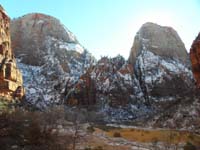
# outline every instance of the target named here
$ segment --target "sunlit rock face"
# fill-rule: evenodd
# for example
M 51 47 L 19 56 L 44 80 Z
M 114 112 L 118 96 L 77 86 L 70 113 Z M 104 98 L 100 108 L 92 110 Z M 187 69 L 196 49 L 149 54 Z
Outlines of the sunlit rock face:
M 2 96 L 8 99 L 19 98 L 17 99 L 22 99 L 23 95 L 24 97 L 24 92 L 23 84 L 22 75 L 20 71 L 17 67 L 15 58 L 11 48 L 10 31 L 10 19 L 7 15 L 2 6 L 0 4 L 0 35 L 1 33 L 0 38 L 0 96 Z
M 18 63 L 23 72 L 24 81 L 27 92 L 26 97 L 27 101 L 41 108 L 53 104 L 62 102 L 62 95 L 65 85 L 68 80 L 72 83 L 76 81 L 84 72 L 85 69 L 95 62 L 95 60 L 87 50 L 81 45 L 73 34 L 57 19 L 53 17 L 44 14 L 34 13 L 33 14 L 29 14 L 16 19 L 12 20 L 11 25 L 11 37 L 13 45 L 12 46 L 17 58 Z
M 136 76 L 140 83 L 142 89 L 147 99 L 159 100 L 164 99 L 175 99 L 176 96 L 183 96 L 183 90 L 185 93 L 189 93 L 191 88 L 193 87 L 193 80 L 191 70 L 188 68 L 189 64 L 189 57 L 183 43 L 175 30 L 170 27 L 165 27 L 152 23 L 145 23 L 140 29 L 135 37 L 134 42 L 130 54 L 129 61 L 134 67 Z
M 190 56 L 192 67 L 192 71 L 195 78 L 197 87 L 200 88 L 200 32 L 199 34 L 193 42 L 192 46 L 190 50 Z

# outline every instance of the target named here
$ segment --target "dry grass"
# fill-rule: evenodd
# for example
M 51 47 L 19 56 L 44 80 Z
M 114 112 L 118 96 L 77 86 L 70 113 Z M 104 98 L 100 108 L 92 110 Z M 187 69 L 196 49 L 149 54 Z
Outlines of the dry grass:
M 106 132 L 106 136 L 113 137 L 113 134 L 117 132 L 120 133 L 121 137 L 122 137 L 128 140 L 139 142 L 162 142 L 174 144 L 191 142 L 192 143 L 195 145 L 200 146 L 200 135 L 193 134 L 189 132 L 185 131 L 166 130 L 153 130 L 135 129 L 112 129 Z
M 100 138 L 96 136 L 92 136 L 91 134 L 91 138 L 90 136 L 86 141 L 83 141 L 85 142 L 80 144 L 82 145 L 81 148 L 84 144 L 86 150 L 88 149 L 89 150 L 98 150 L 100 148 L 103 150 L 129 150 L 131 149 L 130 145 L 117 145 L 119 146 L 113 145 L 109 145 L 111 144 L 109 143 L 114 141 L 109 141 L 107 138 L 107 140 Z

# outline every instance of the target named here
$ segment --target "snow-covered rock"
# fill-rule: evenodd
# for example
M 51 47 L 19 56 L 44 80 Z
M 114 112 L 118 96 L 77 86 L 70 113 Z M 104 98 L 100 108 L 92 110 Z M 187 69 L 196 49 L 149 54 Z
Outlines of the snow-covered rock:
M 118 56 L 113 58 L 103 57 L 98 61 L 96 65 L 92 66 L 88 69 L 86 73 L 81 76 L 77 83 L 72 86 L 69 84 L 66 91 L 68 91 L 66 94 L 66 103 L 70 105 L 75 105 L 79 104 L 88 106 L 96 106 L 96 111 L 101 112 L 106 114 L 105 121 L 111 122 L 129 121 L 138 118 L 147 117 L 152 111 L 152 109 L 144 104 L 145 101 L 144 96 L 139 83 L 137 79 L 135 78 L 133 66 L 130 63 L 129 65 L 122 56 Z
M 174 97 L 174 98 L 179 95 L 180 96 L 186 96 L 183 94 L 187 94 L 187 92 L 191 91 L 194 86 L 193 83 L 193 78 L 191 70 L 184 65 L 184 64 L 179 61 L 175 59 L 164 59 L 160 56 L 156 55 L 151 52 L 147 50 L 143 50 L 139 56 L 138 56 L 136 61 L 135 66 L 136 75 L 145 94 L 146 94 L 146 98 L 150 99 L 152 98 L 156 100 L 159 100 L 160 98 L 164 99 L 165 98 L 170 100 L 169 96 L 170 97 Z
M 166 27 L 160 26 L 156 24 L 150 23 L 146 23 L 140 29 L 135 37 L 134 43 L 130 53 L 129 62 L 133 65 L 135 70 L 135 74 L 140 83 L 140 85 L 147 101 L 151 100 L 158 101 L 167 100 L 171 100 L 176 99 L 176 96 L 183 96 L 192 90 L 194 86 L 192 73 L 189 67 L 190 66 L 188 62 L 189 58 L 186 50 L 183 43 L 175 30 L 170 27 Z
M 41 108 L 57 103 L 64 103 L 70 106 L 78 105 L 87 106 L 95 106 L 91 107 L 100 114 L 105 114 L 103 120 L 110 122 L 130 121 L 150 118 L 158 112 L 164 112 L 170 108 L 170 105 L 176 102 L 175 106 L 186 97 L 189 98 L 194 86 L 192 73 L 188 62 L 189 58 L 183 43 L 177 33 L 172 28 L 164 27 L 151 23 L 144 24 L 137 34 L 130 54 L 129 60 L 127 62 L 121 55 L 114 58 L 103 57 L 97 62 L 87 50 L 81 45 L 73 34 L 56 19 L 50 16 L 39 14 L 30 14 L 14 20 L 13 19 L 11 28 L 13 48 L 17 58 L 18 64 L 23 73 L 25 87 L 27 92 L 26 97 L 28 102 Z M 195 111 L 191 111 L 190 115 L 195 115 L 200 112 L 195 106 Z M 180 113 L 174 113 L 174 118 L 180 118 Z M 174 124 L 173 120 L 167 120 L 165 124 L 169 123 Z
M 86 89 L 87 84 L 91 84 L 87 80 L 89 79 L 94 82 L 95 89 L 96 93 L 95 93 L 99 103 L 100 99 L 107 100 L 107 103 L 111 106 L 123 106 L 128 104 L 137 99 L 142 98 L 142 96 L 140 86 L 137 80 L 135 80 L 132 65 L 128 64 L 127 63 L 122 56 L 118 56 L 114 58 L 110 58 L 104 57 L 99 60 L 95 66 L 90 67 L 87 71 L 79 80 L 75 86 L 76 88 L 80 88 L 81 86 L 79 85 L 83 85 L 83 89 Z M 89 88 L 92 85 L 88 85 Z M 77 90 L 81 91 L 81 88 Z

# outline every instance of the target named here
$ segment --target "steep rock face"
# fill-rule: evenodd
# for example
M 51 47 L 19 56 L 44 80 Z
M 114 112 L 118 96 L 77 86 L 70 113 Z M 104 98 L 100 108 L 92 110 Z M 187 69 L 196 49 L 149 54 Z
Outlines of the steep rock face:
M 67 28 L 62 25 L 58 19 L 42 14 L 34 13 L 36 14 L 29 14 L 19 18 L 12 21 L 11 26 L 11 32 L 13 45 L 13 49 L 17 57 L 19 66 L 23 72 L 25 86 L 27 90 L 26 96 L 28 101 L 40 107 L 48 105 L 52 103 L 60 103 L 65 83 L 70 77 L 70 82 L 75 82 L 84 71 L 88 67 L 95 62 L 94 58 L 91 55 L 82 45 L 80 45 L 76 38 Z
M 188 93 L 193 86 L 193 82 L 192 74 L 190 70 L 187 66 L 188 66 L 188 55 L 185 48 L 183 43 L 177 33 L 172 28 L 168 27 L 163 27 L 156 24 L 150 23 L 145 23 L 141 28 L 137 34 L 135 38 L 133 46 L 130 54 L 129 61 L 134 67 L 137 79 L 139 80 L 140 84 L 145 96 L 146 100 L 150 100 L 152 99 L 156 101 L 163 99 L 175 99 L 176 96 L 184 96 L 183 92 Z
M 190 50 L 190 56 L 192 67 L 192 71 L 196 81 L 197 87 L 200 88 L 200 32 L 199 35 L 197 37 L 194 41 Z
M 8 98 L 8 99 L 17 98 L 21 99 L 24 95 L 25 90 L 24 92 L 23 84 L 22 75 L 19 69 L 17 68 L 16 61 L 11 48 L 10 31 L 10 19 L 5 12 L 1 5 L 0 6 L 0 35 L 1 33 L 0 38 L 0 96 L 2 96 Z

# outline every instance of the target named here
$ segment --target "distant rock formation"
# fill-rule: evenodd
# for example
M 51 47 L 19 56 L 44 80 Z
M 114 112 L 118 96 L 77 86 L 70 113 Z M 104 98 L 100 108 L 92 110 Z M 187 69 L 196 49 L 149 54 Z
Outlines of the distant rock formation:
M 193 42 L 192 46 L 190 50 L 190 56 L 192 67 L 192 71 L 195 78 L 197 87 L 200 88 L 200 32 L 199 34 Z
M 53 17 L 43 14 L 36 13 L 32 13 L 13 20 L 12 19 L 11 26 L 11 37 L 13 45 L 12 46 L 17 58 L 20 69 L 22 69 L 24 78 L 24 83 L 26 90 L 26 97 L 28 102 L 35 105 L 40 108 L 51 105 L 57 103 L 62 103 L 62 96 L 67 80 L 71 83 L 76 82 L 79 78 L 89 66 L 95 62 L 95 60 L 91 54 L 81 45 L 73 34 L 57 19 Z
M 182 99 L 189 98 L 194 86 L 192 73 L 189 67 L 189 56 L 185 48 L 183 43 L 175 30 L 169 27 L 164 27 L 151 23 L 147 23 L 143 25 L 135 37 L 134 43 L 130 53 L 129 61 L 126 61 L 121 55 L 113 58 L 103 57 L 97 62 L 92 56 L 78 41 L 75 36 L 56 19 L 47 15 L 35 13 L 26 15 L 12 21 L 11 34 L 12 32 L 13 50 L 15 51 L 19 65 L 23 72 L 25 87 L 27 91 L 26 97 L 28 102 L 41 109 L 44 107 L 63 103 L 69 106 L 73 106 L 77 105 L 92 108 L 99 113 L 104 113 L 106 117 L 103 120 L 115 122 L 126 121 L 143 118 L 148 118 L 156 112 L 163 112 L 173 105 L 179 103 Z
M 145 23 L 140 29 L 135 37 L 133 46 L 131 50 L 129 61 L 134 67 L 136 76 L 140 83 L 140 85 L 147 100 L 153 99 L 157 101 L 160 99 L 176 99 L 175 96 L 184 96 L 183 93 L 188 93 L 192 90 L 193 84 L 193 80 L 191 70 L 188 68 L 189 64 L 189 56 L 185 48 L 183 43 L 175 30 L 170 27 L 165 27 L 152 23 Z
M 24 96 L 24 92 L 22 75 L 19 69 L 17 68 L 16 61 L 11 48 L 10 31 L 10 19 L 5 12 L 2 6 L 0 5 L 0 50 L 0 96 L 10 99 L 16 98 L 20 99 Z

